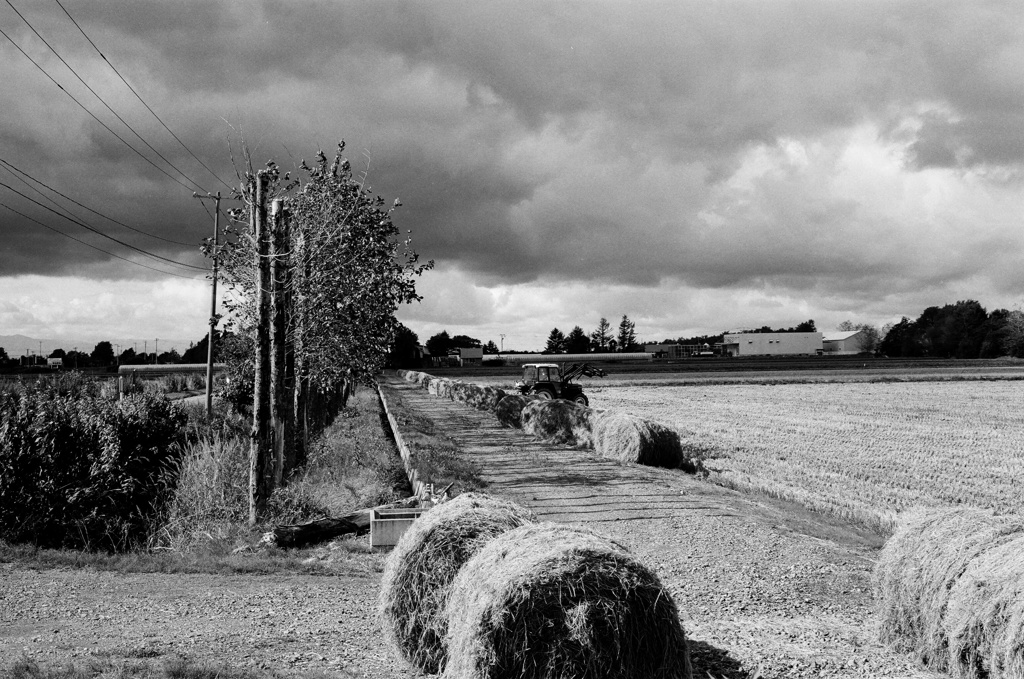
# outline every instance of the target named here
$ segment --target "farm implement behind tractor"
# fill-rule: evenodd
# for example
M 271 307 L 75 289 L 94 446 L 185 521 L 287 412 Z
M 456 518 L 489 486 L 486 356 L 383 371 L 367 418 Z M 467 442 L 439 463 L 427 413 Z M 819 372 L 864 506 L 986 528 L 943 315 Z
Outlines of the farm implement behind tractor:
M 607 372 L 586 363 L 573 365 L 563 371 L 560 365 L 555 363 L 535 363 L 523 365 L 523 379 L 515 384 L 520 393 L 526 395 L 533 394 L 545 399 L 566 399 L 584 406 L 590 405 L 581 385 L 573 381 L 583 376 L 590 377 L 605 377 Z

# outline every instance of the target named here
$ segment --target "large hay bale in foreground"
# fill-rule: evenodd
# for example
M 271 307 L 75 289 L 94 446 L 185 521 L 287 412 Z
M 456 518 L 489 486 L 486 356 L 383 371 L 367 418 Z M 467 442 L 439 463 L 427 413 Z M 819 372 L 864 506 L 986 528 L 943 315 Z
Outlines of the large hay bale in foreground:
M 536 524 L 505 533 L 484 546 L 458 573 L 449 598 L 448 661 L 444 679 L 477 679 L 490 678 L 551 679 L 567 677 L 578 679 L 690 679 L 692 674 L 686 640 L 673 599 L 655 575 L 616 542 L 586 530 L 555 524 Z
M 989 549 L 972 561 L 950 590 L 944 625 L 948 641 L 949 672 L 958 679 L 1019 679 L 1024 677 L 1024 535 Z
M 443 669 L 447 657 L 445 641 L 447 627 L 446 606 L 451 584 L 460 568 L 485 544 L 496 536 L 534 521 L 535 517 L 529 510 L 511 502 L 476 493 L 465 493 L 445 503 L 436 506 L 418 518 L 402 537 L 386 561 L 379 599 L 379 611 L 387 640 L 399 656 L 424 672 L 437 673 Z
M 630 463 L 671 468 L 681 467 L 686 459 L 678 432 L 665 425 L 616 411 L 603 411 L 595 414 L 592 419 L 592 430 L 594 451 L 602 457 Z
M 981 510 L 962 508 L 949 509 L 918 508 L 902 513 L 895 532 L 885 544 L 874 570 L 875 592 L 879 605 L 881 639 L 898 650 L 913 653 L 920 662 L 940 671 L 947 669 L 949 658 L 949 642 L 945 624 L 951 590 L 972 561 L 987 551 L 1012 539 L 1022 528 L 1019 522 Z
M 549 400 L 541 399 L 524 405 L 520 418 L 524 432 L 544 440 L 581 447 L 591 447 L 593 443 L 591 427 L 593 410 L 566 400 Z
M 539 396 L 531 395 L 509 394 L 499 400 L 495 409 L 495 415 L 501 425 L 507 427 L 522 428 L 521 414 L 526 405 L 532 402 L 541 400 Z

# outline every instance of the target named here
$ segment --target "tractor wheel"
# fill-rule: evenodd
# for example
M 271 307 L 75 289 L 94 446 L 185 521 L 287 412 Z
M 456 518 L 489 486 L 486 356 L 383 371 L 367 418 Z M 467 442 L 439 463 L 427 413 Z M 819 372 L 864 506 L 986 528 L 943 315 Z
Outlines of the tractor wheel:
M 574 398 L 574 402 L 578 405 L 585 407 L 589 406 L 588 398 L 585 395 L 581 394 Z
M 554 394 L 548 390 L 543 389 L 535 392 L 535 395 L 545 400 L 549 400 L 554 398 Z

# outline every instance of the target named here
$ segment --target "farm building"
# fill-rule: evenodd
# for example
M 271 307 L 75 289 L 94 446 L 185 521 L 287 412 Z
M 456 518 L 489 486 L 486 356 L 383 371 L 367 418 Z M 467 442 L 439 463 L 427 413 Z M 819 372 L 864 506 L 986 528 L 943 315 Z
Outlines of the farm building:
M 816 355 L 823 353 L 823 334 L 819 332 L 784 332 L 782 333 L 747 333 L 725 334 L 723 340 L 723 353 L 728 356 L 753 356 Z
M 508 364 L 527 363 L 550 361 L 561 363 L 643 361 L 651 361 L 653 354 L 646 352 L 624 352 L 622 353 L 591 353 L 569 354 L 508 354 L 488 355 L 488 360 L 502 361 Z
M 853 355 L 863 351 L 863 342 L 866 339 L 862 330 L 854 330 L 852 331 L 841 331 L 827 332 L 823 334 L 823 353 L 829 355 Z
M 656 358 L 660 358 L 677 359 L 698 356 L 711 356 L 715 354 L 714 347 L 707 343 L 701 344 L 689 344 L 669 343 L 667 344 L 648 344 L 644 345 L 644 351 L 651 354 Z
M 483 349 L 478 347 L 476 348 L 459 348 L 458 350 L 460 365 L 481 365 L 483 358 Z

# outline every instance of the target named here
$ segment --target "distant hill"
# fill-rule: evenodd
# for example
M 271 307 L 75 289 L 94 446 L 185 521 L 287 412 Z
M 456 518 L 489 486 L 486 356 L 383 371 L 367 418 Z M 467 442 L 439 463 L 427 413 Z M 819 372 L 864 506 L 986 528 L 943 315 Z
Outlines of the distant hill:
M 133 346 L 140 354 L 145 348 L 152 353 L 156 347 L 155 338 L 135 339 L 116 338 L 84 339 L 80 338 L 56 339 L 34 338 L 19 334 L 13 335 L 0 335 L 0 347 L 4 348 L 10 357 L 15 358 L 25 355 L 33 355 L 41 353 L 46 356 L 59 348 L 67 351 L 76 350 L 90 354 L 98 342 L 105 340 L 120 346 L 121 351 Z M 175 349 L 178 353 L 182 353 L 189 348 L 190 344 L 196 342 L 201 338 L 197 337 L 191 340 L 159 338 L 158 347 L 161 353 Z

